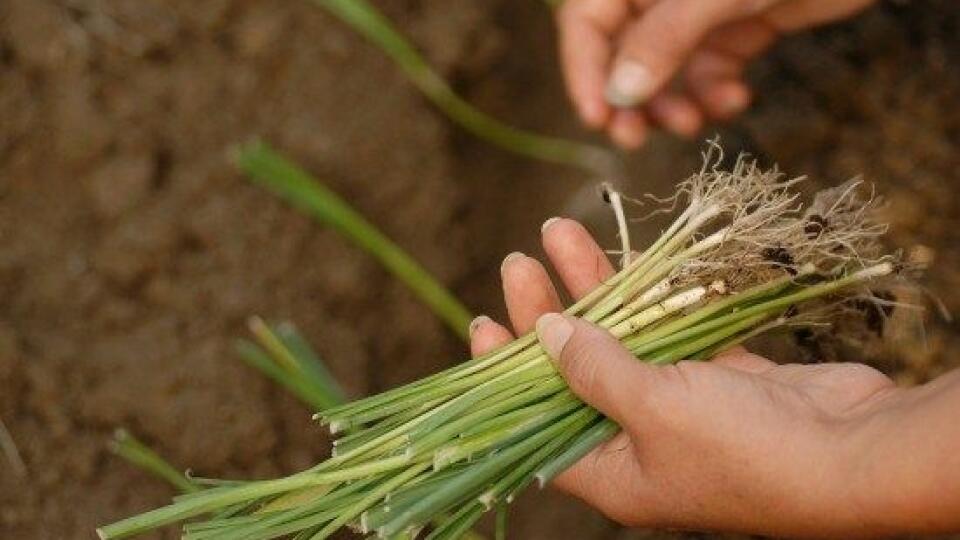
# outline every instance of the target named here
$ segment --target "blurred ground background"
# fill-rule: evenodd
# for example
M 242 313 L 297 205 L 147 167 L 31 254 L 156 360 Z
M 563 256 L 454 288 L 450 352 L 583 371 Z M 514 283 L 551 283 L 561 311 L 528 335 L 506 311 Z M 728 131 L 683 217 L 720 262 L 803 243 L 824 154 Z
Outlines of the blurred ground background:
M 465 135 L 431 108 L 381 53 L 326 13 L 302 0 L 4 0 L 0 5 L 0 413 L 26 460 L 28 477 L 20 478 L 0 459 L 0 538 L 91 538 L 93 526 L 165 503 L 172 490 L 108 454 L 106 443 L 114 426 L 127 426 L 175 462 L 204 476 L 261 477 L 289 473 L 311 464 L 326 451 L 328 440 L 299 403 L 238 361 L 229 347 L 250 314 L 296 321 L 353 395 L 358 396 L 422 376 L 464 355 L 464 348 L 411 295 L 356 249 L 246 183 L 228 162 L 229 148 L 255 135 L 275 143 L 339 191 L 436 273 L 476 311 L 503 315 L 497 288 L 499 262 L 512 249 L 536 254 L 540 222 L 565 209 L 590 180 L 577 171 L 516 158 Z M 758 101 L 742 121 L 719 129 L 729 150 L 745 149 L 792 174 L 810 174 L 814 185 L 830 185 L 862 172 L 891 201 L 892 245 L 936 255 L 925 284 L 951 311 L 960 312 L 960 107 L 960 16 L 950 0 L 884 3 L 853 22 L 787 39 L 752 70 Z M 565 102 L 555 62 L 551 16 L 540 2 L 377 0 L 465 97 L 490 114 L 542 132 L 584 137 Z M 957 364 L 958 325 L 932 319 L 898 325 L 876 344 L 797 349 L 780 360 L 810 359 L 811 355 L 866 358 L 908 383 L 922 382 Z M 511 538 L 627 539 L 647 535 L 619 528 L 578 503 L 549 492 L 525 497 L 511 516 Z M 630 191 L 664 194 L 699 163 L 699 144 L 663 137 L 630 159 Z M 612 243 L 608 215 L 593 211 L 585 218 Z

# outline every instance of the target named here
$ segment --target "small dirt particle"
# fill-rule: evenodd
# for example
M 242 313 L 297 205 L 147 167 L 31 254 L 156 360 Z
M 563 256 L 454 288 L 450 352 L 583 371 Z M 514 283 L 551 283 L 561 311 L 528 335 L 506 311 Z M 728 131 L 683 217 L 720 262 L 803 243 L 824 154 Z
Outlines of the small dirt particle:
M 118 156 L 105 163 L 89 176 L 86 183 L 87 190 L 92 199 L 94 210 L 101 219 L 110 220 L 118 217 L 137 206 L 149 194 L 152 182 L 156 173 L 156 160 L 152 152 L 138 152 Z
M 828 226 L 828 222 L 823 216 L 816 214 L 812 214 L 808 219 L 804 227 L 804 231 L 808 239 L 813 240 L 818 239 Z
M 796 270 L 793 268 L 795 265 L 795 261 L 791 253 L 785 248 L 781 246 L 764 248 L 761 254 L 768 261 L 772 263 L 776 266 L 782 268 L 791 274 L 796 274 Z

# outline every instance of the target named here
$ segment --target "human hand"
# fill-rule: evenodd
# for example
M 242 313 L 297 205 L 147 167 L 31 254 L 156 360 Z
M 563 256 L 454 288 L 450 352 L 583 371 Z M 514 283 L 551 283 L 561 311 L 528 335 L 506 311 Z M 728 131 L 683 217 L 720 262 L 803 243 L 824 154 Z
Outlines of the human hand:
M 853 536 L 877 534 L 860 510 L 872 504 L 862 499 L 857 464 L 864 463 L 863 437 L 853 436 L 857 423 L 898 394 L 890 379 L 873 369 L 860 364 L 779 365 L 741 349 L 725 353 L 711 362 L 682 362 L 672 367 L 642 364 L 605 331 L 580 320 L 556 314 L 562 309 L 557 292 L 544 268 L 536 259 L 512 253 L 502 265 L 504 295 L 511 324 L 518 335 L 535 329 L 574 393 L 622 426 L 623 432 L 598 448 L 556 479 L 555 484 L 625 525 L 744 532 L 786 536 Z M 549 220 L 543 228 L 543 247 L 571 297 L 580 298 L 613 273 L 613 267 L 587 231 L 575 220 Z M 471 349 L 476 356 L 513 339 L 509 329 L 481 316 L 471 326 Z
M 726 120 L 742 112 L 749 104 L 752 95 L 743 79 L 745 64 L 768 47 L 782 34 L 846 18 L 872 4 L 873 0 L 565 0 L 557 12 L 561 64 L 570 98 L 584 123 L 591 128 L 605 130 L 616 144 L 629 149 L 641 147 L 653 125 L 687 138 L 696 134 L 707 120 Z

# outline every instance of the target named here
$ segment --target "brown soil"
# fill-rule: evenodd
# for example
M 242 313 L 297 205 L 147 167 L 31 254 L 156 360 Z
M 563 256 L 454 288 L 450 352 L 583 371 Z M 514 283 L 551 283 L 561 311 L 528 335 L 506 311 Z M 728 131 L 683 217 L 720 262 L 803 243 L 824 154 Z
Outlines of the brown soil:
M 113 428 L 125 425 L 175 462 L 206 476 L 263 477 L 296 471 L 324 454 L 328 441 L 300 404 L 237 361 L 230 347 L 249 314 L 296 321 L 352 395 L 361 395 L 423 375 L 464 354 L 463 347 L 405 290 L 362 253 L 245 182 L 226 159 L 230 147 L 255 135 L 271 141 L 320 176 L 418 257 L 478 311 L 502 314 L 496 292 L 499 260 L 514 248 L 535 253 L 539 222 L 564 209 L 585 207 L 572 199 L 586 184 L 579 172 L 518 159 L 464 135 L 437 114 L 378 51 L 309 2 L 270 0 L 4 0 L 0 9 L 0 413 L 26 460 L 29 476 L 20 478 L 0 459 L 0 538 L 91 538 L 93 526 L 164 503 L 172 491 L 109 454 L 105 445 Z M 891 201 L 892 242 L 937 255 L 927 283 L 949 309 L 960 312 L 960 202 L 957 197 L 960 133 L 957 14 L 950 1 L 883 5 L 852 23 L 787 40 L 754 70 L 760 102 L 744 120 L 723 130 L 726 145 L 745 148 L 795 174 L 808 173 L 826 184 L 863 172 Z M 495 115 L 541 131 L 581 136 L 563 98 L 553 55 L 550 17 L 540 2 L 378 2 L 472 102 Z M 866 354 L 905 382 L 919 382 L 956 365 L 960 333 L 953 324 L 907 317 Z M 555 494 L 536 494 L 521 501 L 511 520 L 512 538 L 626 538 L 644 535 L 620 529 L 579 504 Z M 633 191 L 665 192 L 697 162 L 697 145 L 661 137 L 631 161 Z M 826 356 L 861 354 L 854 343 L 842 341 L 820 349 Z M 609 231 L 608 215 L 578 209 L 599 232 Z

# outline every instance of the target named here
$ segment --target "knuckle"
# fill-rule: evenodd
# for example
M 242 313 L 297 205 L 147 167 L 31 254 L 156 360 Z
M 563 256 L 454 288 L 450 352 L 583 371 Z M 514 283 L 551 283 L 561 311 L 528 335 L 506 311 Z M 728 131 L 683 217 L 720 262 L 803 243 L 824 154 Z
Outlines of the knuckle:
M 599 357 L 597 353 L 598 345 L 596 337 L 588 334 L 590 333 L 578 330 L 564 349 L 564 360 L 567 367 L 568 381 L 575 390 L 585 394 L 592 395 L 599 391 L 601 383 Z
M 691 30 L 692 26 L 689 22 L 681 20 L 671 20 L 653 30 L 658 33 L 653 40 L 648 41 L 651 51 L 655 58 L 660 58 L 663 66 L 672 66 L 681 62 L 689 52 L 699 37 Z
M 672 365 L 664 366 L 659 370 L 657 379 L 655 384 L 648 385 L 638 398 L 648 417 L 656 420 L 663 425 L 675 423 L 686 409 L 687 397 L 696 392 L 705 374 L 704 367 L 709 365 L 701 362 L 684 360 Z

